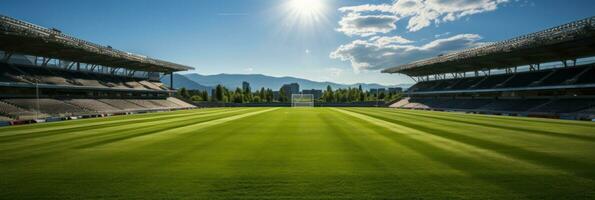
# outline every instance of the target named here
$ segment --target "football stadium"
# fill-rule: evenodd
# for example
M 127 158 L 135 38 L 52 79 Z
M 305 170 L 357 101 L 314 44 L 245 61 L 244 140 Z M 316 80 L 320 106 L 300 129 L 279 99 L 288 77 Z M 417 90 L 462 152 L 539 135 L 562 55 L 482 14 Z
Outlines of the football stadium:
M 381 73 L 405 75 L 416 83 L 394 99 L 379 103 L 378 99 L 361 103 L 323 103 L 324 95 L 281 89 L 277 95 L 288 93 L 286 102 L 266 102 L 229 105 L 212 101 L 208 106 L 184 97 L 174 78 L 174 74 L 196 69 L 189 66 L 133 53 L 81 39 L 55 28 L 48 28 L 8 16 L 0 15 L 0 184 L 0 199 L 595 199 L 595 44 L 595 16 L 501 41 L 447 53 L 384 69 Z

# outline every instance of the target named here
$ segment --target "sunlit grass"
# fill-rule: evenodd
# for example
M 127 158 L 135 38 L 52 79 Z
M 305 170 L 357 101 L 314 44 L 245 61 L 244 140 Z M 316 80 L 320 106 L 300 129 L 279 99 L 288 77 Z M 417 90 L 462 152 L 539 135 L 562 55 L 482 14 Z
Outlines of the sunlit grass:
M 0 128 L 0 199 L 286 199 L 560 199 L 594 199 L 595 193 L 595 123 L 553 120 L 373 108 L 221 108 L 128 116 Z

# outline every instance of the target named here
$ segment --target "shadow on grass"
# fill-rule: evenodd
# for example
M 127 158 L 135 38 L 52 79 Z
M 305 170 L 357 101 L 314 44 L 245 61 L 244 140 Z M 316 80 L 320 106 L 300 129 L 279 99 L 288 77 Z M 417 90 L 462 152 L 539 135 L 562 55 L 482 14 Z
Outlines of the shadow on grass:
M 395 142 L 421 154 L 433 160 L 470 175 L 471 176 L 524 196 L 532 198 L 538 198 L 553 197 L 550 195 L 572 199 L 575 197 L 584 197 L 583 193 L 590 190 L 589 188 L 593 187 L 592 182 L 572 181 L 572 183 L 568 183 L 569 176 L 559 175 L 546 176 L 537 174 L 533 175 L 520 173 L 515 175 L 514 171 L 505 170 L 508 169 L 515 169 L 505 165 L 501 166 L 461 156 L 454 152 L 442 149 L 423 141 L 412 138 L 405 133 L 397 132 L 386 127 L 376 126 L 379 134 Z M 593 172 L 590 172 L 593 166 L 571 160 L 524 150 L 513 146 L 499 144 L 492 142 L 476 139 L 441 130 L 429 128 L 397 120 L 387 118 L 357 111 L 351 111 L 361 114 L 392 123 L 401 125 L 443 138 L 461 142 L 479 148 L 491 150 L 502 154 L 536 163 L 554 167 L 576 175 L 580 177 L 593 180 Z M 397 137 L 394 133 L 398 133 Z
M 421 131 L 426 133 L 447 139 L 460 142 L 475 147 L 492 151 L 510 157 L 530 162 L 539 165 L 544 165 L 576 175 L 576 176 L 588 179 L 595 180 L 595 165 L 581 162 L 579 161 L 552 155 L 531 151 L 514 146 L 476 138 L 448 131 L 429 127 L 412 123 L 402 120 L 387 117 L 382 115 L 349 110 L 385 121 L 397 124 Z
M 440 120 L 447 121 L 455 122 L 474 125 L 483 126 L 502 129 L 524 132 L 532 134 L 536 134 L 548 136 L 555 137 L 570 139 L 574 139 L 584 141 L 595 142 L 595 137 L 567 134 L 560 133 L 542 130 L 537 130 L 519 127 L 500 125 L 495 124 L 491 123 L 477 122 L 463 120 L 453 119 L 455 118 L 435 116 L 425 114 L 409 113 L 385 112 L 397 115 L 401 114 L 403 116 L 410 115 Z M 473 120 L 478 120 L 477 118 Z

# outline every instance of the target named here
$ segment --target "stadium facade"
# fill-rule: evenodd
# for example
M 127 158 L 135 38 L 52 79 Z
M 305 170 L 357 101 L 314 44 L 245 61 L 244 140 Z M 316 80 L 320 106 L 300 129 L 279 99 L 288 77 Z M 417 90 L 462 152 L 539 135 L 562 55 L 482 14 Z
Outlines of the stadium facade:
M 476 113 L 576 119 L 595 119 L 595 54 L 595 16 L 552 28 L 507 40 L 438 56 L 383 70 L 382 73 L 398 73 L 407 75 L 418 82 L 407 91 L 408 97 L 390 106 L 408 109 L 419 109 Z
M 194 69 L 191 67 L 152 58 L 115 49 L 110 46 L 99 45 L 67 35 L 54 28 L 49 29 L 5 16 L 0 16 L 0 120 L 5 124 L 29 123 L 29 122 L 134 113 L 193 108 L 194 106 L 173 97 L 174 89 L 167 87 L 159 81 L 161 76 L 175 72 Z

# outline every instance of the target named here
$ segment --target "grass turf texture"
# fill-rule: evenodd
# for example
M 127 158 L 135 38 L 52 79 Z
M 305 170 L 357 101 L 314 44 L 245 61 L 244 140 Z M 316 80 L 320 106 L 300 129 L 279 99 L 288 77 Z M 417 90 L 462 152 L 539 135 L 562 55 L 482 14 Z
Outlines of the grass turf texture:
M 0 128 L 0 199 L 48 198 L 61 199 L 116 198 L 123 199 L 344 199 L 581 199 L 595 199 L 595 123 L 566 121 L 373 108 L 238 108 L 234 109 L 209 109 L 137 115 Z

